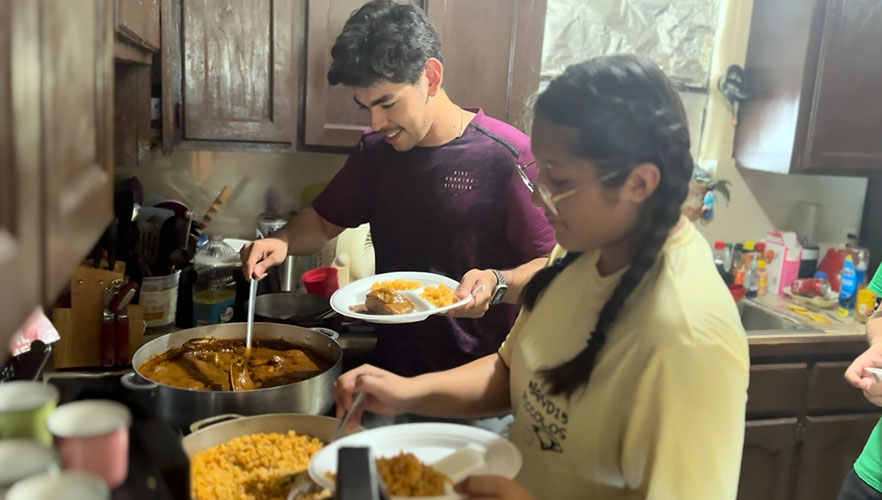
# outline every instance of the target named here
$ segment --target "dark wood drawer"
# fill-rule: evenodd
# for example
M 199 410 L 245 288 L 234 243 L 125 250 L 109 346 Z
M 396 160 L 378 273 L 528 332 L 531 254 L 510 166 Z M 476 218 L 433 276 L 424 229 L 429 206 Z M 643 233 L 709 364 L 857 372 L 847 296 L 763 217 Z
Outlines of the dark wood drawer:
M 843 375 L 850 363 L 848 360 L 838 362 L 821 362 L 814 365 L 810 371 L 807 410 L 810 414 L 821 414 L 831 412 L 880 412 L 882 409 L 868 402 L 864 397 L 862 391 L 856 389 L 846 382 Z
M 747 412 L 748 416 L 767 415 L 794 415 L 798 413 L 803 404 L 805 394 L 808 364 L 804 363 L 790 363 L 788 364 L 769 364 L 755 365 L 750 368 L 750 385 L 748 391 Z

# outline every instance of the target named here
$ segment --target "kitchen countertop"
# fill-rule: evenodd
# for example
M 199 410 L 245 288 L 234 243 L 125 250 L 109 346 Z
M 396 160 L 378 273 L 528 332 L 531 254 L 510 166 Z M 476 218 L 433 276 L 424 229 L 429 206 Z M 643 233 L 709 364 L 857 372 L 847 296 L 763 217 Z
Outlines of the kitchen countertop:
M 829 319 L 828 323 L 821 323 L 796 313 L 787 307 L 791 305 L 800 305 L 785 296 L 767 296 L 756 299 L 743 299 L 816 330 L 810 332 L 790 331 L 753 333 L 747 332 L 749 346 L 752 359 L 765 358 L 787 358 L 807 356 L 822 355 L 831 359 L 849 360 L 867 348 L 865 333 L 866 325 L 856 321 L 852 317 L 839 318 L 835 309 L 825 310 Z

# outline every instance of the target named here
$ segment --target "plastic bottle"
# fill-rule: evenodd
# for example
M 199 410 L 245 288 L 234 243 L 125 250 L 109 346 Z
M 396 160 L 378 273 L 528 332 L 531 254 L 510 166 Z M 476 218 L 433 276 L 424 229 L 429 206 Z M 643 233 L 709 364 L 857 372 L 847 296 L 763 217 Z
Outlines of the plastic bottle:
M 236 295 L 236 285 L 234 276 L 239 262 L 238 255 L 233 248 L 223 242 L 222 237 L 211 235 L 208 242 L 196 252 L 194 260 L 197 277 L 193 287 L 193 308 L 194 326 L 227 323 L 233 318 Z
M 758 296 L 760 284 L 757 261 L 752 261 L 749 269 L 744 278 L 744 285 L 747 290 L 746 296 L 749 298 L 754 298 Z
M 759 260 L 758 265 L 758 279 L 759 283 L 758 294 L 760 296 L 764 296 L 767 294 L 768 284 L 768 273 L 766 269 L 766 264 L 765 260 Z
M 713 255 L 715 265 L 722 274 L 729 272 L 731 265 L 731 256 L 725 242 L 721 241 L 715 243 Z
M 745 241 L 743 248 L 742 259 L 744 263 L 744 268 L 746 271 L 750 269 L 752 262 L 756 260 L 755 243 L 754 241 Z
M 743 264 L 743 260 L 742 256 L 743 252 L 743 245 L 739 243 L 735 245 L 732 258 L 732 266 L 733 280 L 735 285 L 744 285 L 744 278 L 745 270 Z
M 841 282 L 839 300 L 839 307 L 838 311 L 840 316 L 850 316 L 854 311 L 858 286 L 856 278 L 856 271 L 854 261 L 850 255 L 847 255 L 841 273 Z
M 856 248 L 855 270 L 856 270 L 856 281 L 858 286 L 864 285 L 867 280 L 867 272 L 869 261 L 869 250 L 865 248 Z

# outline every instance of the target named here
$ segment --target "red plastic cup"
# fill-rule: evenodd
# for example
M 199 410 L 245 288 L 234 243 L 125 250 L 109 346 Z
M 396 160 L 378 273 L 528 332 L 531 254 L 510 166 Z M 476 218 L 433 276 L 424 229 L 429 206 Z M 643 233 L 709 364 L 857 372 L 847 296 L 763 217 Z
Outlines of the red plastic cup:
M 338 269 L 333 267 L 321 267 L 310 270 L 304 273 L 302 277 L 307 293 L 328 298 L 339 288 Z

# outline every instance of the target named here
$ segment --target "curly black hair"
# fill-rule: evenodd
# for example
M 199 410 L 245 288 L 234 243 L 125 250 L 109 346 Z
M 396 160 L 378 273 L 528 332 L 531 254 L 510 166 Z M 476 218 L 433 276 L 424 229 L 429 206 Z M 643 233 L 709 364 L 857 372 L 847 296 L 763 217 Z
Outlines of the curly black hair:
M 424 11 L 415 5 L 397 3 L 390 0 L 372 0 L 351 14 L 331 51 L 333 62 L 327 78 L 331 85 L 341 84 L 354 87 L 369 87 L 381 81 L 416 84 L 421 78 L 426 61 L 431 57 L 443 62 L 440 38 Z
M 535 103 L 535 116 L 576 130 L 578 137 L 571 146 L 574 153 L 597 164 L 601 175 L 616 171 L 627 173 L 634 164 L 654 163 L 661 173 L 660 183 L 643 208 L 642 221 L 646 228 L 628 269 L 602 309 L 586 346 L 573 358 L 558 366 L 545 369 L 542 374 L 552 394 L 570 396 L 588 384 L 598 354 L 606 342 L 609 330 L 630 294 L 652 269 L 671 230 L 678 222 L 694 166 L 690 151 L 690 140 L 684 107 L 672 83 L 656 64 L 631 54 L 599 57 L 568 67 L 563 74 L 552 81 Z M 524 290 L 524 304 L 529 309 L 535 307 L 543 291 L 559 273 L 579 256 L 572 253 L 551 266 L 537 273 Z M 622 187 L 628 175 L 616 175 L 604 184 L 610 188 Z

